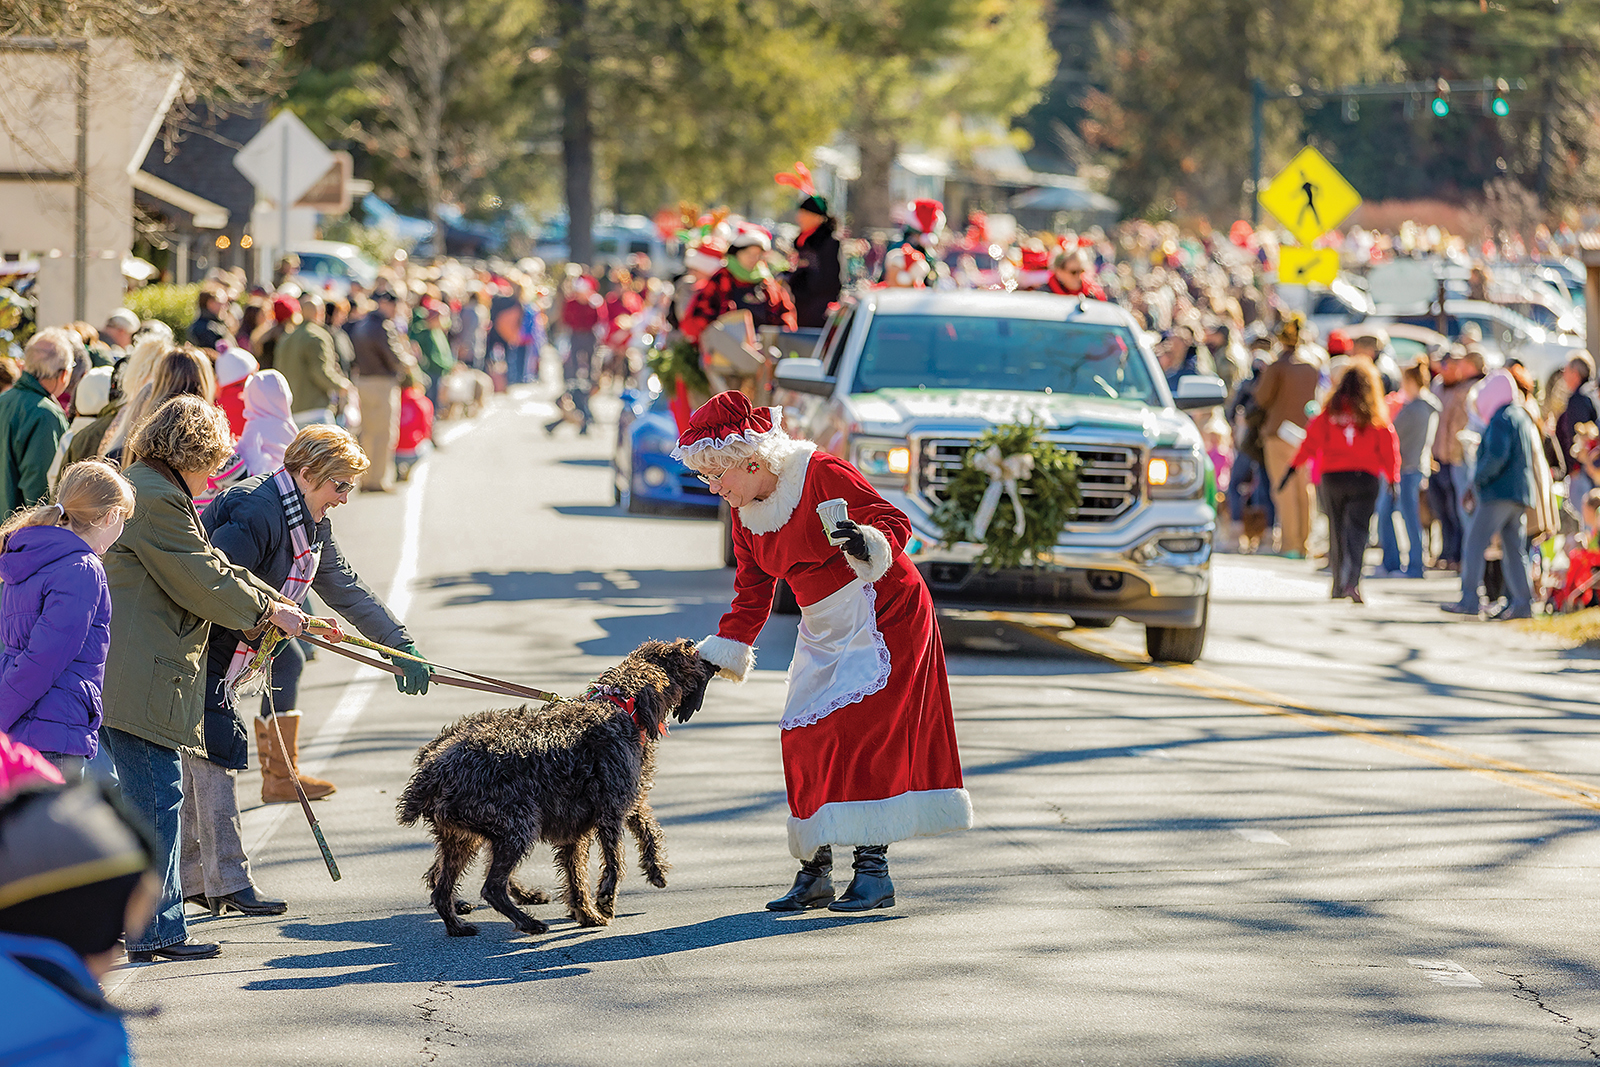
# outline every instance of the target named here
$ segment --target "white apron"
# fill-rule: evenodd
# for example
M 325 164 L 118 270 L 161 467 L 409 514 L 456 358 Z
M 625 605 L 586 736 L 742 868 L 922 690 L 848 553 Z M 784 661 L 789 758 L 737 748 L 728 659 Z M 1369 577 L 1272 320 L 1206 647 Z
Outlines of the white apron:
M 811 725 L 837 710 L 881 690 L 888 683 L 891 667 L 889 653 L 875 622 L 875 588 L 856 579 L 815 604 L 802 607 L 795 654 L 788 671 L 788 689 L 781 725 L 784 730 Z

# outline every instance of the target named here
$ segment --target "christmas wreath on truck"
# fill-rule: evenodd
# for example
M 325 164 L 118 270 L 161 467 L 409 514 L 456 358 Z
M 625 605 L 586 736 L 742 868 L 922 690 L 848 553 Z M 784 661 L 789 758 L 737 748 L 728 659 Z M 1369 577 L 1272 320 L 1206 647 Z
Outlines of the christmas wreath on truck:
M 1080 458 L 1040 438 L 1036 425 L 1012 424 L 993 428 L 978 438 L 965 454 L 962 465 L 948 483 L 944 500 L 931 515 L 946 546 L 959 542 L 980 543 L 984 549 L 975 562 L 982 570 L 1014 569 L 1026 563 L 1035 565 L 1054 550 L 1060 532 L 1075 517 L 1081 501 L 1079 486 Z

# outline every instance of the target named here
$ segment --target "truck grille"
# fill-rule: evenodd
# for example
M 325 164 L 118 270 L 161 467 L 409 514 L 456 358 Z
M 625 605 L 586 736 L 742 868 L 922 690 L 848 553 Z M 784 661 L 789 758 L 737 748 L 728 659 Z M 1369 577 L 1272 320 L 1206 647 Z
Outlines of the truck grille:
M 1080 460 L 1079 482 L 1081 504 L 1074 522 L 1078 524 L 1102 524 L 1114 521 L 1133 509 L 1140 499 L 1142 454 L 1139 449 L 1125 446 L 1078 444 L 1057 440 L 1058 447 L 1076 454 Z M 971 439 L 926 439 L 920 442 L 916 489 L 931 509 L 943 502 L 948 482 L 961 467 L 966 453 L 973 443 Z M 1024 481 L 1019 487 L 1024 496 L 1032 492 Z

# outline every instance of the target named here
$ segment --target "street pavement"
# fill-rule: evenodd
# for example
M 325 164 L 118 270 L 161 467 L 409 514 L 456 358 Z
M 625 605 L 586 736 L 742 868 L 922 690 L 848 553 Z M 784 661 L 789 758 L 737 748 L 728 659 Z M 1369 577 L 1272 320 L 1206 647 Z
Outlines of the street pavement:
M 1498 624 L 1449 620 L 1434 605 L 1455 595 L 1447 579 L 1369 582 L 1365 607 L 1330 601 L 1312 563 L 1232 556 L 1218 558 L 1209 647 L 1196 667 L 1150 665 L 1137 626 L 1071 631 L 1061 619 L 967 615 L 944 620 L 959 738 L 977 825 L 968 833 L 897 844 L 889 851 L 899 906 L 853 919 L 820 912 L 778 917 L 761 907 L 790 883 L 777 718 L 797 621 L 775 616 L 761 636 L 756 675 L 743 687 L 714 681 L 702 711 L 662 743 L 653 798 L 673 865 L 667 889 L 650 888 L 629 861 L 612 926 L 580 930 L 553 904 L 532 909 L 552 931 L 528 938 L 480 903 L 477 938 L 447 938 L 420 881 L 433 853 L 424 829 L 397 826 L 393 808 L 417 747 L 458 716 L 505 701 L 437 686 L 423 699 L 399 696 L 389 680 L 324 654 L 306 670 L 303 764 L 340 786 L 316 811 L 343 877 L 332 882 L 298 806 L 260 807 L 254 771 L 239 779 L 258 885 L 291 901 L 285 917 L 196 919 L 192 935 L 225 944 L 217 960 L 126 966 L 109 977 L 112 1000 L 128 1009 L 138 1064 L 1122 1064 L 1558 1064 L 1600 1057 L 1594 876 L 1600 781 L 1594 659 Z M 519 386 L 474 422 L 445 424 L 445 446 L 394 496 L 364 495 L 334 513 L 335 532 L 359 571 L 399 607 L 424 653 L 442 662 L 569 694 L 645 639 L 711 634 L 732 593 L 715 523 L 688 516 L 631 516 L 612 506 L 607 459 L 615 428 L 545 435 L 549 391 Z M 523 878 L 554 891 L 547 849 L 539 845 Z M 481 872 L 462 884 L 475 900 Z

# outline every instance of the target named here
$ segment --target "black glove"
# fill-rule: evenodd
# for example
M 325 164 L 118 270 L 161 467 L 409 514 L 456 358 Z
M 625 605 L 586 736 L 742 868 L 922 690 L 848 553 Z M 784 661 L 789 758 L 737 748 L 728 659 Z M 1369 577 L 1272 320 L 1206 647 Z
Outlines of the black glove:
M 720 667 L 701 658 L 700 667 L 704 677 L 698 684 L 687 689 L 671 716 L 679 723 L 686 723 L 702 706 L 709 681 L 719 673 Z
M 1289 482 L 1293 477 L 1297 471 L 1297 467 L 1289 467 L 1286 471 L 1283 477 L 1277 485 L 1276 491 L 1281 493 L 1286 489 Z
M 402 670 L 403 674 L 396 676 L 396 685 L 399 692 L 408 695 L 425 695 L 428 690 L 431 677 L 432 669 L 424 664 L 407 659 L 386 656 Z M 412 642 L 401 646 L 399 650 L 413 656 L 420 656 L 420 652 Z
M 833 540 L 847 554 L 863 562 L 868 562 L 869 558 L 868 546 L 864 535 L 856 523 L 847 519 L 836 524 Z

